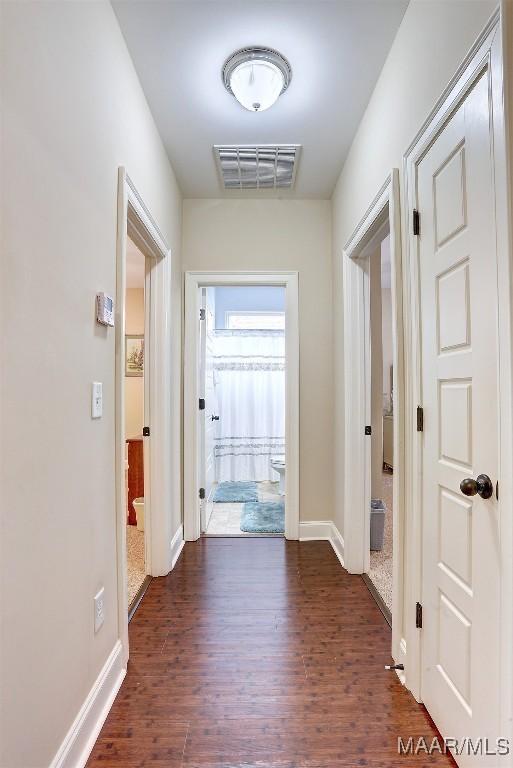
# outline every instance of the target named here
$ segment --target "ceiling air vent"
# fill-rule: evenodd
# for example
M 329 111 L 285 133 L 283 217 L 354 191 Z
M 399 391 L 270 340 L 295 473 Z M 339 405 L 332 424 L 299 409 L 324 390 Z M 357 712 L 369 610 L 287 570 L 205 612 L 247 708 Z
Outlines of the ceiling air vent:
M 253 146 L 215 145 L 214 149 L 224 187 L 228 190 L 261 189 L 291 189 L 294 185 L 297 161 L 301 145 L 271 145 Z

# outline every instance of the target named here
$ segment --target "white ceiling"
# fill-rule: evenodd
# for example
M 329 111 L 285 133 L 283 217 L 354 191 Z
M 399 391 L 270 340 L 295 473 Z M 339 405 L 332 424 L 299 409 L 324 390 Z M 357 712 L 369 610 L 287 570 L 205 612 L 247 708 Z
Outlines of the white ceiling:
M 127 237 L 126 256 L 126 288 L 144 288 L 145 276 L 145 258 L 143 254 L 129 237 Z
M 287 196 L 329 198 L 357 128 L 407 5 L 407 0 L 113 0 L 113 6 L 155 119 L 185 197 Z M 303 145 L 294 192 L 253 191 L 225 191 L 221 188 L 212 150 L 213 144 L 298 143 Z M 292 83 L 275 105 L 263 113 L 248 113 L 224 88 L 220 74 L 224 61 L 236 49 L 252 45 L 261 45 L 277 49 L 290 61 L 293 72 Z

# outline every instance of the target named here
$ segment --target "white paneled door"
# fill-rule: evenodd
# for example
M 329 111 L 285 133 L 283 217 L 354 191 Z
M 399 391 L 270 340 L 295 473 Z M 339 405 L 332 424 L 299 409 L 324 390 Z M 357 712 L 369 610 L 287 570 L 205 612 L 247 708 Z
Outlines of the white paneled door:
M 498 503 L 496 493 L 498 466 L 498 297 L 495 235 L 493 162 L 487 73 L 483 75 L 442 129 L 417 167 L 417 188 L 420 223 L 419 251 L 422 394 L 424 417 L 422 488 L 423 563 L 422 568 L 422 698 L 443 737 L 478 740 L 499 737 L 499 627 L 500 563 Z M 460 765 L 489 766 L 501 764 L 497 757 L 485 757 L 478 746 L 476 757 L 466 747 L 457 759 Z M 489 486 L 484 478 L 475 483 L 480 474 L 490 477 Z
M 218 418 L 214 374 L 214 350 L 215 310 L 211 301 L 211 290 L 204 288 L 202 292 L 202 306 L 204 310 L 204 319 L 201 323 L 200 336 L 200 346 L 201 362 L 200 369 L 202 397 L 205 401 L 201 430 L 202 434 L 202 485 L 205 490 L 205 498 L 201 503 L 201 529 L 203 533 L 207 530 L 211 496 L 215 479 L 215 440 Z

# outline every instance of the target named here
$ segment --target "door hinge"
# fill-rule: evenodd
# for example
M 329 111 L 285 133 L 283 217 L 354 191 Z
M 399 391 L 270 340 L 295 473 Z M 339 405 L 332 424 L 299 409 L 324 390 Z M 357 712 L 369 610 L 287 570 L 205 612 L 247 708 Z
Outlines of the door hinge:
M 199 398 L 199 410 L 205 410 L 205 399 L 203 398 Z
M 150 436 L 150 428 L 146 426 L 147 427 L 143 427 L 143 431 L 142 432 L 143 436 Z
M 201 308 L 200 310 L 200 314 L 199 318 L 201 322 L 202 321 L 206 319 L 206 312 L 205 308 Z
M 421 627 L 422 629 L 423 621 L 423 610 L 422 606 L 418 601 L 416 604 L 416 628 L 420 629 Z
M 205 498 L 205 487 L 204 489 L 203 487 L 199 489 L 199 498 L 202 500 L 206 499 Z
M 365 426 L 364 433 L 366 435 L 371 435 L 372 433 L 372 428 L 370 425 L 366 425 L 368 426 Z
M 496 499 L 499 500 L 499 481 L 497 481 L 496 484 Z
M 413 223 L 413 234 L 417 236 L 420 235 L 420 215 L 417 209 L 413 209 L 412 217 Z
M 419 406 L 417 406 L 417 432 L 423 432 L 424 430 L 424 416 L 423 407 Z

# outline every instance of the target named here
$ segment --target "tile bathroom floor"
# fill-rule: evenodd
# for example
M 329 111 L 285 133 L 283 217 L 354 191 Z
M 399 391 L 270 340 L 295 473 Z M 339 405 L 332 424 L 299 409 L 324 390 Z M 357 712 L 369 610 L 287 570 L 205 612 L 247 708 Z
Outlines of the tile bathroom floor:
M 283 534 L 261 534 L 247 533 L 240 530 L 240 520 L 243 507 L 243 503 L 221 503 L 209 502 L 209 507 L 212 510 L 206 532 L 206 535 L 232 536 L 260 536 L 265 535 L 278 536 Z M 278 490 L 279 483 L 267 482 L 262 482 L 257 484 L 259 501 L 264 502 L 269 501 L 274 503 L 283 499 Z

